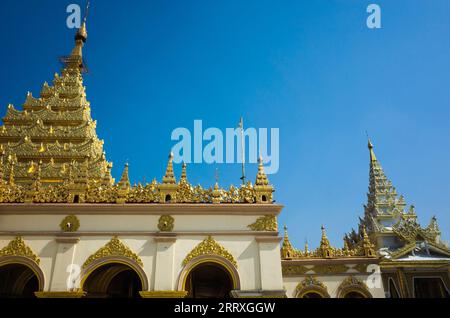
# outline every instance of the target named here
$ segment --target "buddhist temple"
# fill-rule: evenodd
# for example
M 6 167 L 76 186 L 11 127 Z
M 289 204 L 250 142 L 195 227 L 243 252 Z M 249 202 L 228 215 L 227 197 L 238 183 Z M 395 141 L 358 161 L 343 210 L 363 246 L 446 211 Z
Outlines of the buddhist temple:
M 190 184 L 187 164 L 175 166 L 168 145 L 168 160 L 159 177 L 150 183 L 132 185 L 129 176 L 132 165 L 125 164 L 120 180 L 116 182 L 111 175 L 112 163 L 107 160 L 102 141 L 96 134 L 97 122 L 92 118 L 83 80 L 84 65 L 83 56 L 88 37 L 86 18 L 75 35 L 74 49 L 63 59 L 64 65 L 60 74 L 56 73 L 51 84 L 44 82 L 38 98 L 28 93 L 21 109 L 8 105 L 0 132 L 0 297 L 77 298 L 139 297 L 148 298 L 235 298 L 244 297 L 285 298 L 328 298 L 449 297 L 450 250 L 442 240 L 435 216 L 425 228 L 419 224 L 414 206 L 406 207 L 405 199 L 398 195 L 375 156 L 374 147 L 369 140 L 370 167 L 368 199 L 359 228 L 343 237 L 343 247 L 333 247 L 328 238 L 325 223 L 321 229 L 321 238 L 317 248 L 295 248 L 289 239 L 288 230 L 295 230 L 295 223 L 284 227 L 284 235 L 279 233 L 278 217 L 284 207 L 274 201 L 274 188 L 264 170 L 264 162 L 260 157 L 254 183 L 249 181 L 239 186 L 221 187 L 218 180 L 211 189 Z

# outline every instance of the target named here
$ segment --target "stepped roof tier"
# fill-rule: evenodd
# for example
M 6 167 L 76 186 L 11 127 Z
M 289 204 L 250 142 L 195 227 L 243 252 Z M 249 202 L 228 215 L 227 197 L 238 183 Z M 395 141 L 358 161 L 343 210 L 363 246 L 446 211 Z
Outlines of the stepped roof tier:
M 82 56 L 83 47 L 87 40 L 86 19 L 75 35 L 75 46 L 70 55 L 63 58 L 64 66 L 60 75 L 55 73 L 52 85 L 45 82 L 38 98 L 28 93 L 22 110 L 18 110 L 12 105 L 8 105 L 6 114 L 0 127 L 0 203 L 232 203 L 272 203 L 273 188 L 264 172 L 263 162 L 260 160 L 257 178 L 254 186 L 249 182 L 239 187 L 230 186 L 228 190 L 220 188 L 216 182 L 214 189 L 205 189 L 199 185 L 193 187 L 187 180 L 187 167 L 183 164 L 181 179 L 178 183 L 174 173 L 173 154 L 170 155 L 166 172 L 160 184 L 155 180 L 149 184 L 131 186 L 128 174 L 128 163 L 118 184 L 111 176 L 112 163 L 108 162 L 103 147 L 103 140 L 99 139 L 96 133 L 96 122 L 91 118 L 90 104 L 87 100 L 82 74 L 85 69 Z
M 96 133 L 96 122 L 91 118 L 90 105 L 86 98 L 86 92 L 83 82 L 82 73 L 83 69 L 82 48 L 87 39 L 85 20 L 75 36 L 75 47 L 70 55 L 64 59 L 65 65 L 60 75 L 55 73 L 52 86 L 45 82 L 40 93 L 40 97 L 36 98 L 29 91 L 22 110 L 18 110 L 12 105 L 8 105 L 6 115 L 3 119 L 4 125 L 0 127 L 0 152 L 2 156 L 2 174 L 19 185 L 30 186 L 39 176 L 41 186 L 54 185 L 60 185 L 72 178 L 76 184 L 80 175 L 87 173 L 89 180 L 100 182 L 104 185 L 112 185 L 114 181 L 110 172 L 113 164 L 107 161 L 103 149 L 103 141 L 99 139 Z
M 407 253 L 415 254 L 417 258 L 421 255 L 426 258 L 434 258 L 444 256 L 448 258 L 450 254 L 447 244 L 441 240 L 441 233 L 439 229 L 436 217 L 432 218 L 428 226 L 422 227 L 418 222 L 417 216 L 414 205 L 410 205 L 407 209 L 403 195 L 398 195 L 395 188 L 384 172 L 375 154 L 373 145 L 369 139 L 368 144 L 370 158 L 369 175 L 369 191 L 367 195 L 368 199 L 367 203 L 364 207 L 364 217 L 360 219 L 359 232 L 353 231 L 345 236 L 344 240 L 348 246 L 352 247 L 362 241 L 366 228 L 379 253 L 388 259 L 408 258 Z

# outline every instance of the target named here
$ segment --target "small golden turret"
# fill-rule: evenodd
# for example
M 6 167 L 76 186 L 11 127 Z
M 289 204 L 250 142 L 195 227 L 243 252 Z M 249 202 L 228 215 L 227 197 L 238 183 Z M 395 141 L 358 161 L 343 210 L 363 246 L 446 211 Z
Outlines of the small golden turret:
M 256 203 L 261 203 L 265 204 L 274 202 L 272 198 L 274 190 L 272 185 L 270 185 L 269 181 L 266 174 L 265 173 L 264 169 L 263 160 L 261 156 L 260 156 L 258 164 L 258 171 L 254 187 L 256 196 Z

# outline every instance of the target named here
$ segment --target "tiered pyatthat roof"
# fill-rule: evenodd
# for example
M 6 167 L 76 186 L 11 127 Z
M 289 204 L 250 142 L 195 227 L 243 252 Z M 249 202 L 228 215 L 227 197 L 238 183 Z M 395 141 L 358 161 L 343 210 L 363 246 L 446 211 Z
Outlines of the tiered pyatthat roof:
M 87 39 L 86 18 L 75 36 L 75 47 L 69 56 L 62 58 L 65 65 L 61 75 L 55 74 L 52 86 L 44 82 L 39 98 L 34 98 L 29 92 L 22 111 L 16 110 L 12 105 L 8 106 L 7 114 L 3 119 L 5 125 L 0 127 L 0 203 L 187 203 L 272 203 L 273 188 L 264 172 L 262 158 L 260 162 L 255 187 L 250 181 L 239 187 L 230 186 L 229 190 L 221 189 L 217 183 L 213 188 L 205 189 L 200 186 L 193 186 L 187 181 L 187 167 L 183 163 L 181 179 L 178 184 L 174 173 L 173 154 L 170 154 L 166 172 L 160 184 L 155 179 L 151 184 L 131 186 L 129 178 L 127 163 L 119 182 L 115 184 L 111 174 L 112 164 L 106 161 L 103 144 L 96 134 L 96 122 L 92 120 L 90 113 L 90 104 L 86 99 L 85 88 L 83 84 L 82 73 L 85 69 L 82 56 L 82 49 Z
M 98 138 L 96 132 L 96 122 L 91 119 L 90 104 L 87 100 L 81 73 L 83 69 L 82 48 L 87 39 L 86 22 L 85 20 L 75 36 L 75 47 L 70 55 L 64 58 L 65 66 L 62 71 L 61 75 L 55 73 L 52 86 L 45 82 L 40 93 L 40 97 L 35 99 L 29 91 L 22 110 L 18 110 L 9 104 L 6 115 L 3 119 L 4 125 L 0 127 L 0 154 L 3 158 L 3 175 L 19 185 L 30 186 L 38 177 L 42 186 L 51 185 L 60 185 L 72 178 L 75 183 L 79 183 L 78 179 L 85 172 L 90 180 L 95 180 L 105 185 L 111 185 L 114 181 L 111 176 L 110 171 L 112 164 L 106 161 L 105 154 L 103 150 L 103 141 Z
M 398 215 L 404 213 L 405 207 L 406 205 L 403 196 L 398 196 L 395 187 L 393 187 L 392 183 L 386 176 L 382 168 L 375 155 L 371 141 L 369 139 L 368 144 L 370 155 L 369 189 L 367 205 L 365 207 L 365 220 L 369 221 L 381 215 L 388 216 Z M 410 214 L 414 213 L 413 205 L 410 210 Z M 372 230 L 372 225 L 368 224 L 369 229 Z
M 427 256 L 430 256 L 430 249 L 434 248 L 441 254 L 450 255 L 448 248 L 440 239 L 440 233 L 436 219 L 434 216 L 427 227 L 422 228 L 418 222 L 414 206 L 412 205 L 406 210 L 406 205 L 403 196 L 398 196 L 395 188 L 385 174 L 380 164 L 375 155 L 372 143 L 369 139 L 368 146 L 370 157 L 369 189 L 368 196 L 368 201 L 364 208 L 365 208 L 364 218 L 360 220 L 360 229 L 358 234 L 354 230 L 344 238 L 348 246 L 353 247 L 364 239 L 365 230 L 360 230 L 367 228 L 371 237 L 377 244 L 377 249 L 387 258 L 395 258 L 401 255 L 403 256 L 405 251 L 409 252 L 414 248 L 418 253 L 425 245 L 431 248 L 425 248 Z
M 286 260 L 293 259 L 318 259 L 325 258 L 323 259 L 342 258 L 360 258 L 364 257 L 371 258 L 377 257 L 374 244 L 370 240 L 364 228 L 363 240 L 358 245 L 353 248 L 349 248 L 349 247 L 344 239 L 344 248 L 336 248 L 331 246 L 326 234 L 325 227 L 321 226 L 322 234 L 320 245 L 316 250 L 309 251 L 307 245 L 305 245 L 305 250 L 303 251 L 295 249 L 289 240 L 286 226 L 281 251 L 281 257 Z

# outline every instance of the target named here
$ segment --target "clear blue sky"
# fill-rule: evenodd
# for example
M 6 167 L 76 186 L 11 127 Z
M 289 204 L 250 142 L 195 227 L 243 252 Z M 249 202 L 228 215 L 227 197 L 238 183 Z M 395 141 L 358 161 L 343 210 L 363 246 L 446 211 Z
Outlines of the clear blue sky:
M 132 182 L 162 177 L 170 149 L 174 143 L 169 136 L 175 127 L 192 128 L 194 119 L 202 119 L 205 127 L 234 127 L 242 114 L 248 127 L 280 127 L 280 171 L 269 178 L 276 188 L 275 199 L 285 205 L 279 225 L 288 224 L 292 241 L 299 248 L 307 237 L 312 247 L 319 244 L 321 223 L 325 225 L 332 243 L 341 246 L 343 234 L 356 225 L 367 198 L 369 158 L 365 130 L 371 135 L 377 156 L 399 193 L 404 194 L 408 204 L 414 203 L 420 219 L 425 226 L 433 214 L 437 215 L 444 238 L 449 239 L 450 221 L 450 151 L 448 144 L 450 133 L 450 0 L 399 0 L 269 1 L 263 0 L 227 1 L 103 1 L 93 0 L 87 25 L 89 36 L 84 52 L 90 69 L 85 81 L 94 119 L 98 120 L 98 135 L 104 140 L 108 159 L 114 162 L 113 175 L 119 179 L 124 163 L 129 160 Z M 66 28 L 66 6 L 77 1 L 46 0 L 40 1 L 2 0 L 0 4 L 1 37 L 0 64 L 1 71 L 0 104 L 4 115 L 8 102 L 20 107 L 29 89 L 37 96 L 44 81 L 51 81 L 54 72 L 60 71 L 58 56 L 67 55 L 73 47 L 74 30 Z M 240 168 L 239 164 L 218 166 L 202 164 L 189 166 L 190 182 L 213 185 L 215 168 L 219 168 L 221 185 L 239 184 Z M 382 30 L 369 30 L 366 26 L 366 6 L 374 1 L 382 7 Z M 256 171 L 254 165 L 246 168 L 253 181 Z M 179 177 L 181 168 L 177 165 L 176 172 Z

